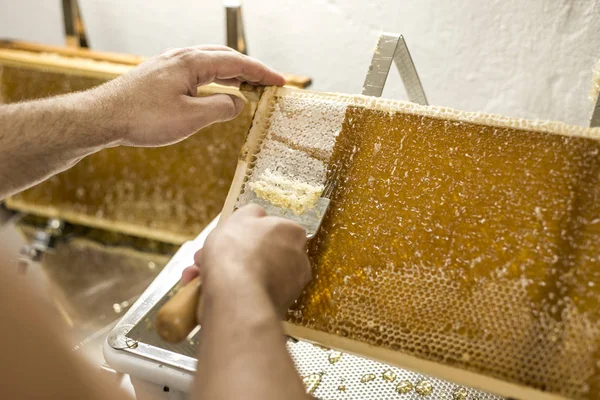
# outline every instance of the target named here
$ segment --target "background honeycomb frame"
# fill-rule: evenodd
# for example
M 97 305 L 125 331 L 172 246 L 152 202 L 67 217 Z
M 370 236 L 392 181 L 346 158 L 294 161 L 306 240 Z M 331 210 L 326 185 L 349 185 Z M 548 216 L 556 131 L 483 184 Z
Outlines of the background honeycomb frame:
M 256 103 L 247 101 L 236 88 L 211 84 L 198 88 L 198 95 L 228 93 L 245 99 L 245 107 L 241 114 L 233 120 L 203 128 L 200 135 L 189 138 L 186 142 L 158 149 L 119 148 L 107 149 L 89 156 L 72 168 L 6 200 L 6 206 L 16 211 L 49 218 L 58 218 L 70 223 L 175 244 L 181 244 L 192 238 L 218 214 L 224 201 L 235 166 L 236 156 L 251 122 Z M 19 41 L 0 40 L 0 104 L 33 99 L 87 89 L 119 77 L 147 59 L 139 56 L 51 46 Z M 286 73 L 287 84 L 305 88 L 310 83 L 310 78 Z M 127 195 L 119 199 L 118 186 L 122 186 Z M 159 194 L 171 191 L 172 199 Z M 208 175 L 198 183 L 198 175 Z M 103 201 L 102 196 L 113 199 Z M 179 159 L 190 160 L 182 163 Z M 116 207 L 106 207 L 116 203 Z

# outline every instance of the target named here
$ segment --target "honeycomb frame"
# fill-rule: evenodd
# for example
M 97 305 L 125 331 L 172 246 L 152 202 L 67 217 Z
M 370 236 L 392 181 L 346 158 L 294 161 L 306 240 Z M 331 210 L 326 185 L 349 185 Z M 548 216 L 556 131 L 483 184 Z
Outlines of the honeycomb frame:
M 456 366 L 381 347 L 359 340 L 297 324 L 289 314 L 284 324 L 286 332 L 292 336 L 386 363 L 413 370 L 465 385 L 472 386 L 507 397 L 526 399 L 556 399 L 569 397 L 563 394 L 530 386 L 523 382 L 511 381 L 495 375 Z M 528 120 L 504 117 L 477 112 L 464 112 L 442 107 L 424 106 L 398 101 L 361 96 L 329 93 L 306 92 L 302 95 L 308 98 L 337 100 L 345 103 L 350 107 L 362 108 L 390 115 L 398 114 L 467 124 L 548 135 L 558 135 L 567 143 L 572 137 L 574 141 L 588 139 L 595 143 L 600 140 L 600 129 L 566 125 L 560 122 Z M 236 207 L 238 200 L 245 190 L 269 127 L 269 121 L 273 106 L 279 97 L 293 94 L 295 90 L 288 88 L 267 88 L 259 103 L 252 126 L 241 153 L 233 182 L 221 216 L 221 223 L 229 217 Z M 577 398 L 596 398 L 578 394 Z

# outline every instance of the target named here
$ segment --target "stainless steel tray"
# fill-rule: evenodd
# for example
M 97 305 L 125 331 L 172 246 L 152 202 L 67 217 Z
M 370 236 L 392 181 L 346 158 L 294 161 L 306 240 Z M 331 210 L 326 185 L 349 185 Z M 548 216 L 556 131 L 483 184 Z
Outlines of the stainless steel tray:
M 129 310 L 107 338 L 104 354 L 109 364 L 120 372 L 155 380 L 161 385 L 171 385 L 178 390 L 187 391 L 191 385 L 197 362 L 195 355 L 200 333 L 196 332 L 184 342 L 174 345 L 164 342 L 153 328 L 154 315 L 163 303 L 167 301 L 184 268 L 192 264 L 194 253 L 202 246 L 207 235 L 216 225 L 216 218 L 194 241 L 184 244 L 161 273 Z M 287 346 L 299 373 L 303 377 L 309 393 L 321 399 L 420 399 L 493 400 L 502 398 L 458 385 L 349 354 L 342 354 L 333 349 L 327 349 L 315 344 L 289 339 Z

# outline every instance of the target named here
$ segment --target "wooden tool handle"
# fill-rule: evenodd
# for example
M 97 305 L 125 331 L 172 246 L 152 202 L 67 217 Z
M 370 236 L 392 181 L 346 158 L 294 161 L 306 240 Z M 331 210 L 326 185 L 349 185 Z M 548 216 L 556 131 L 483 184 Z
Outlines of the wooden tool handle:
M 198 325 L 197 318 L 197 310 L 199 306 L 201 291 L 201 286 L 200 277 L 196 277 L 181 289 L 169 300 L 162 306 L 156 316 L 155 324 L 158 334 L 166 341 L 172 343 L 177 343 L 185 339 L 194 328 Z

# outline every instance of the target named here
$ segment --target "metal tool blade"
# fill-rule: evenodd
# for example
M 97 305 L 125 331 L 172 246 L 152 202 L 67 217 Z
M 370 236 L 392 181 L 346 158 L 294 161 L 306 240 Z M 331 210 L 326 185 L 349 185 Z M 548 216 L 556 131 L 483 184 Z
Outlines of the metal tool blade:
M 279 207 L 265 200 L 258 197 L 252 192 L 252 196 L 247 203 L 253 203 L 261 206 L 269 216 L 274 216 L 287 219 L 299 224 L 306 230 L 308 239 L 311 239 L 315 236 L 319 229 L 323 218 L 331 201 L 327 198 L 320 197 L 316 202 L 315 206 L 305 211 L 301 214 L 295 214 L 293 211 Z

